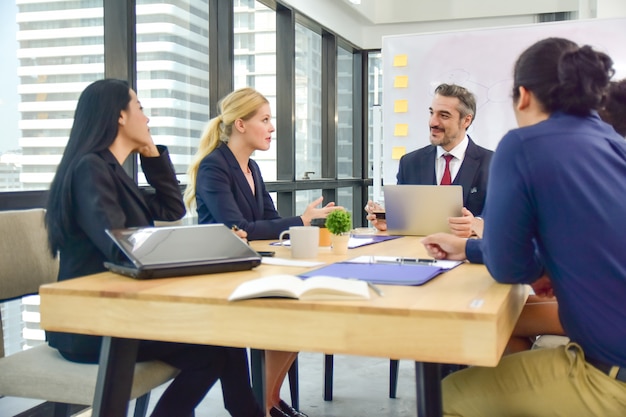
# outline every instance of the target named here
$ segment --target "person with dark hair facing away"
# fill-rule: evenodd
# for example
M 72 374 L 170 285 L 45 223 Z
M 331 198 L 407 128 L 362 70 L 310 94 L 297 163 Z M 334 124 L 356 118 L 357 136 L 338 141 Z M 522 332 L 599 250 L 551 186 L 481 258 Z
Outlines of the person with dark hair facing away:
M 619 81 L 613 81 L 610 83 L 608 95 L 603 106 L 599 111 L 600 117 L 608 123 L 612 125 L 614 128 L 621 136 L 626 137 L 626 78 Z
M 565 335 L 558 317 L 558 301 L 553 297 L 542 297 L 531 295 L 522 311 L 505 352 L 510 353 L 530 349 L 536 336 L 545 334 L 556 335 Z M 473 263 L 483 263 L 482 244 L 482 239 L 466 239 L 447 233 L 437 233 L 426 237 L 422 241 L 429 254 L 436 259 L 468 260 Z M 605 121 L 611 124 L 620 135 L 626 136 L 626 127 L 624 123 L 626 119 L 626 80 L 610 82 L 608 97 L 599 113 L 600 117 Z M 482 237 L 482 228 L 478 234 Z
M 473 216 L 480 216 L 483 210 L 487 188 L 489 167 L 493 152 L 477 145 L 467 134 L 467 130 L 476 117 L 476 100 L 473 94 L 464 87 L 453 84 L 441 84 L 436 87 L 429 111 L 430 145 L 406 154 L 400 160 L 397 176 L 397 184 L 434 185 L 461 185 L 463 189 L 463 212 L 461 217 L 453 217 L 448 220 L 452 233 L 466 238 L 475 233 L 475 228 L 482 225 L 482 220 Z M 385 211 L 377 203 L 369 201 L 365 207 L 367 217 L 378 230 L 386 230 L 386 221 L 376 218 L 375 212 Z
M 166 147 L 154 145 L 148 125 L 149 119 L 145 116 L 135 93 L 124 80 L 104 79 L 91 84 L 80 94 L 69 139 L 51 186 L 45 221 L 49 237 L 49 245 L 52 255 L 60 257 L 59 281 L 105 271 L 104 261 L 118 262 L 124 259 L 123 255 L 104 230 L 153 225 L 154 220 L 174 221 L 184 217 L 185 209 L 174 170 Z M 246 349 L 151 341 L 139 341 L 137 361 L 160 360 L 180 369 L 179 373 L 166 389 L 153 410 L 152 417 L 177 417 L 190 415 L 217 380 L 221 380 L 225 407 L 233 417 L 262 417 L 264 413 L 256 402 L 250 384 Z M 54 332 L 46 332 L 49 346 L 58 349 L 62 356 L 71 361 L 86 363 L 98 363 L 102 337 Z M 122 164 L 134 151 L 140 154 L 142 167 L 147 180 L 154 189 L 152 193 L 142 190 L 123 169 Z
M 526 351 L 504 357 L 496 368 L 472 367 L 453 374 L 442 381 L 444 416 L 626 416 L 626 318 L 621 295 L 626 294 L 626 265 L 624 261 L 626 224 L 626 141 L 598 116 L 613 73 L 612 60 L 605 54 L 562 38 L 548 38 L 534 44 L 521 54 L 514 67 L 513 102 L 518 128 L 508 132 L 500 142 L 493 158 L 487 195 L 482 253 L 485 265 L 499 283 L 530 283 L 538 295 L 555 295 L 559 303 L 559 318 L 571 342 L 565 346 Z

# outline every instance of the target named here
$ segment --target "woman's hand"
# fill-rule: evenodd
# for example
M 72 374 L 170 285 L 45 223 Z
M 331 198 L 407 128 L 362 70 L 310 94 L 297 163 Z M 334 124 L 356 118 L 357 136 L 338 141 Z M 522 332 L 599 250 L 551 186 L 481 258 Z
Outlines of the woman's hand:
M 137 152 L 141 155 L 145 157 L 156 157 L 160 156 L 160 153 L 158 149 L 154 143 L 152 143 L 141 147 L 137 149 Z
M 330 202 L 325 206 L 321 208 L 317 208 L 323 201 L 323 197 L 319 197 L 308 205 L 305 211 L 301 216 L 302 221 L 305 226 L 309 226 L 312 219 L 321 218 L 326 218 L 331 211 L 338 210 L 342 210 L 345 208 L 341 206 L 336 206 L 334 202 Z
M 239 238 L 240 238 L 246 242 L 247 242 L 247 233 L 245 230 L 239 229 L 237 227 L 236 231 L 234 228 L 233 231 Z

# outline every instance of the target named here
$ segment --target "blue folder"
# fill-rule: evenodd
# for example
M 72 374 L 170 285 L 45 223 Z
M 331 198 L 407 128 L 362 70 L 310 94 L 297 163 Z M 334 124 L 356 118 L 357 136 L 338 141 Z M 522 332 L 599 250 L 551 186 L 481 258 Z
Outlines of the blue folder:
M 361 263 L 339 262 L 300 274 L 299 276 L 305 278 L 320 275 L 330 276 L 344 278 L 354 278 L 375 284 L 392 285 L 403 285 L 412 286 L 421 285 L 429 281 L 438 275 L 447 270 L 438 266 L 417 264 L 413 265 L 404 264 L 366 263 Z

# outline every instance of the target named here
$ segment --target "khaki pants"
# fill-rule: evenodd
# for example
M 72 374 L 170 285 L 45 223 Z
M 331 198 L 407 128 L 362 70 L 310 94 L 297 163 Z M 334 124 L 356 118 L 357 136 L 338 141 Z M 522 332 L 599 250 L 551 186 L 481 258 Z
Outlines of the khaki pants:
M 584 355 L 579 345 L 571 343 L 557 348 L 532 350 L 504 357 L 496 368 L 473 367 L 454 373 L 442 381 L 444 416 L 483 417 L 593 417 L 626 417 L 626 383 L 611 378 L 584 361 Z

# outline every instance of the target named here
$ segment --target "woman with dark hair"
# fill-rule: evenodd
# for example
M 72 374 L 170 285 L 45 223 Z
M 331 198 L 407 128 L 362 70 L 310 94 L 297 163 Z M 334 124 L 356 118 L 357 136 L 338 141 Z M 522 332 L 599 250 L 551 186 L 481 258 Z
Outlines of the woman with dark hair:
M 484 262 L 492 275 L 500 283 L 530 283 L 538 295 L 555 295 L 559 303 L 559 319 L 571 342 L 565 346 L 527 351 L 504 357 L 496 368 L 472 367 L 449 376 L 442 382 L 444 415 L 452 416 L 626 416 L 626 318 L 623 307 L 626 284 L 625 241 L 626 229 L 626 143 L 596 112 L 602 106 L 613 71 L 611 59 L 605 54 L 561 38 L 550 38 L 538 42 L 522 53 L 514 67 L 514 109 L 519 128 L 509 131 L 500 142 L 492 161 L 485 211 L 485 226 L 482 247 Z
M 621 136 L 626 137 L 626 78 L 619 81 L 611 81 L 608 94 L 602 109 L 600 109 L 599 113 L 603 120 L 611 124 L 614 128 Z
M 172 221 L 183 217 L 185 210 L 175 173 L 166 148 L 153 143 L 148 126 L 148 118 L 144 115 L 136 94 L 124 80 L 105 79 L 94 82 L 85 89 L 79 98 L 69 139 L 50 189 L 46 217 L 51 255 L 60 257 L 59 281 L 104 271 L 104 261 L 118 261 L 125 258 L 106 234 L 104 230 L 153 225 L 154 220 Z M 140 341 L 137 361 L 160 359 L 181 371 L 164 392 L 152 413 L 153 417 L 190 415 L 216 381 L 221 380 L 225 406 L 233 417 L 259 417 L 264 415 L 254 398 L 250 385 L 246 353 L 245 349 L 150 341 Z M 53 332 L 47 332 L 48 342 L 68 360 L 85 363 L 97 363 L 101 344 L 101 337 Z M 122 164 L 134 151 L 140 154 L 142 167 L 147 180 L 154 189 L 153 193 L 144 192 L 124 171 Z

